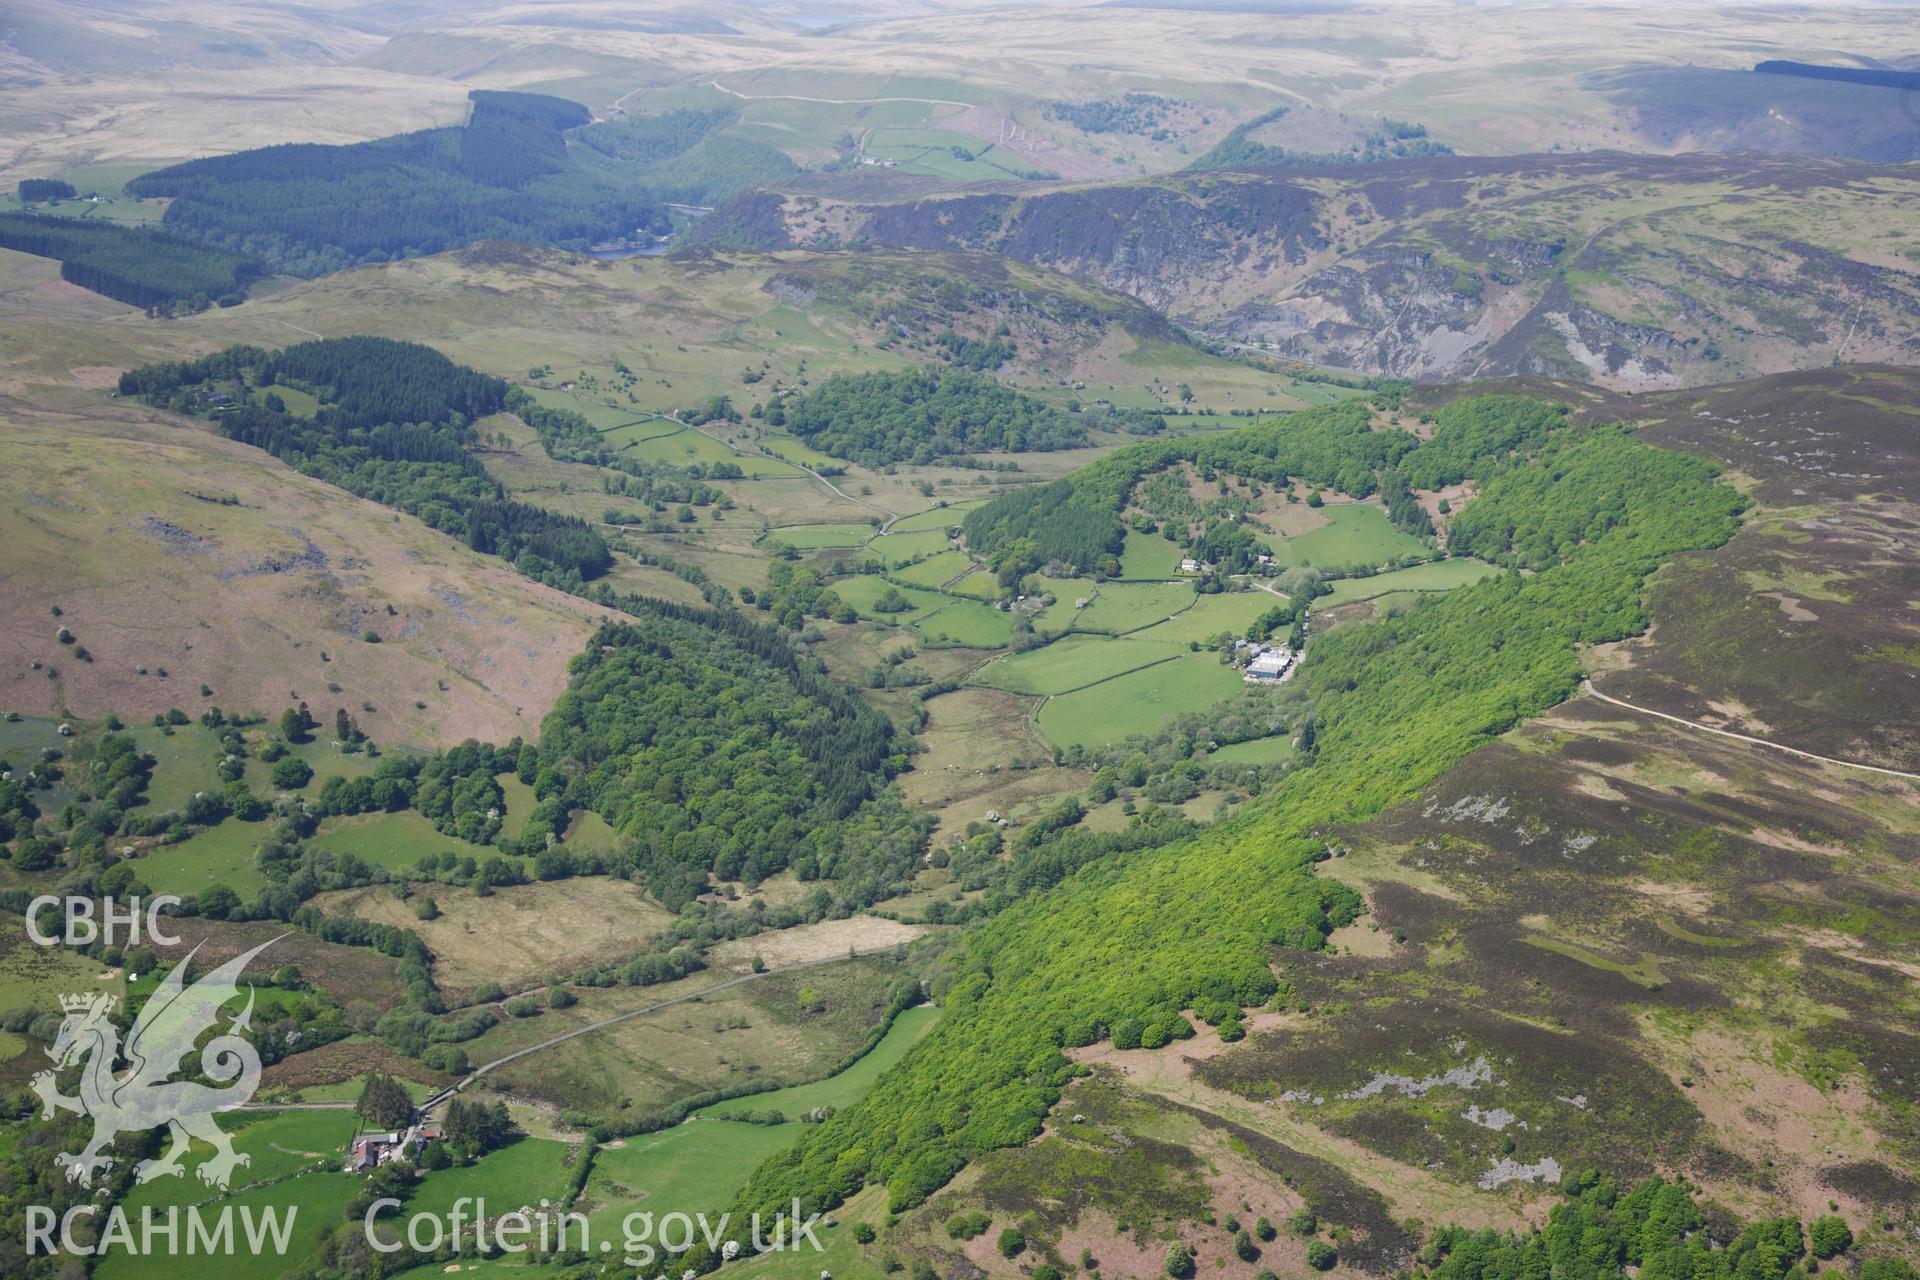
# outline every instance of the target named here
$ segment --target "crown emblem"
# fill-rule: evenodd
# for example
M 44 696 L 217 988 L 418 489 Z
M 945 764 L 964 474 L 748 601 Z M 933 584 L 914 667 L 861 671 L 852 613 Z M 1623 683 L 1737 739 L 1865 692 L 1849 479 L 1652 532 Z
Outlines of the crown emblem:
M 97 1002 L 101 1013 L 109 1012 L 117 1001 L 114 996 L 86 993 L 64 994 L 59 997 L 60 1007 L 67 1012 L 78 1012 L 90 1010 Z

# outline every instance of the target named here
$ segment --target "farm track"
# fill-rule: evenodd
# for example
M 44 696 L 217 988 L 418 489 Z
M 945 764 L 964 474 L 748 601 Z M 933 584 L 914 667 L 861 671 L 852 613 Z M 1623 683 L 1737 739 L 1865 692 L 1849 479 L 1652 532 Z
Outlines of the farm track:
M 1639 706 L 1600 691 L 1594 686 L 1590 678 L 1583 677 L 1581 687 L 1583 692 L 1599 700 L 1639 714 L 1661 719 L 1697 731 L 1770 749 L 1819 763 L 1863 771 L 1920 782 L 1920 773 L 1862 763 L 1818 754 L 1755 736 L 1716 727 L 1675 715 Z

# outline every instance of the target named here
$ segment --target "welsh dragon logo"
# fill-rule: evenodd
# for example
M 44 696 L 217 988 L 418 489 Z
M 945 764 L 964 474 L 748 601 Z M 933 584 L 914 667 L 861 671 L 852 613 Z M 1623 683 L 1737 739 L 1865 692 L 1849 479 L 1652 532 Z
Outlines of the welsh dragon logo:
M 214 1114 L 246 1104 L 260 1084 L 261 1062 L 255 1047 L 245 1038 L 254 1002 L 250 987 L 245 1009 L 200 1049 L 200 1073 L 226 1088 L 173 1079 L 204 1033 L 216 1026 L 222 1007 L 239 994 L 238 979 L 246 966 L 278 938 L 233 958 L 189 986 L 184 977 L 198 947 L 169 972 L 136 1017 L 123 1049 L 118 1028 L 109 1019 L 118 998 L 100 993 L 61 996 L 64 1018 L 53 1046 L 46 1051 L 57 1066 L 34 1076 L 32 1087 L 43 1101 L 42 1118 L 51 1118 L 57 1108 L 93 1119 L 93 1137 L 79 1153 L 63 1152 L 55 1158 L 70 1180 L 90 1186 L 95 1171 L 110 1168 L 113 1158 L 100 1153 L 119 1134 L 168 1126 L 172 1143 L 161 1158 L 141 1162 L 134 1170 L 138 1183 L 183 1174 L 181 1160 L 196 1137 L 216 1151 L 196 1169 L 200 1179 L 224 1191 L 235 1168 L 251 1163 L 214 1121 Z M 84 1060 L 77 1098 L 58 1093 L 54 1072 Z M 126 1067 L 116 1075 L 116 1065 L 124 1057 Z

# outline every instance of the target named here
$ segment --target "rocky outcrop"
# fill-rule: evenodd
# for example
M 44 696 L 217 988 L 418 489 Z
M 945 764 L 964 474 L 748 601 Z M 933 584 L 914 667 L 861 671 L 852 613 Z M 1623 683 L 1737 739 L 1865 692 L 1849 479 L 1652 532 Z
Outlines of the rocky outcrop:
M 700 224 L 698 237 L 761 248 L 894 246 L 1009 257 L 1075 274 L 1150 304 L 1186 328 L 1222 341 L 1316 363 L 1421 379 L 1527 373 L 1586 378 L 1625 390 L 1677 386 L 1853 359 L 1920 359 L 1920 280 L 1849 243 L 1833 210 L 1851 205 L 1858 225 L 1900 215 L 1892 172 L 1853 162 L 1739 156 L 1590 155 L 1432 159 L 1376 165 L 1184 174 L 1091 185 L 1012 183 L 933 193 L 922 183 L 884 188 L 822 174 L 743 198 Z M 1756 206 L 1753 218 L 1694 220 L 1697 209 L 1734 202 Z

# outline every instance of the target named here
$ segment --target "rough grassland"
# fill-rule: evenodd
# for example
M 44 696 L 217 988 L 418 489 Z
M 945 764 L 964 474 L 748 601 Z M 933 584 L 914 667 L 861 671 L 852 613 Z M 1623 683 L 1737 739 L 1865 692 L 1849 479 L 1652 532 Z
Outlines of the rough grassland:
M 470 890 L 449 886 L 420 886 L 412 901 L 401 901 L 389 887 L 377 886 L 322 895 L 317 904 L 329 914 L 349 915 L 416 931 L 435 954 L 435 980 L 444 989 L 460 993 L 491 980 L 512 993 L 589 964 L 603 963 L 646 948 L 651 938 L 671 924 L 672 915 L 645 898 L 631 883 L 601 878 L 578 878 L 498 888 L 491 897 L 476 897 Z M 419 919 L 413 902 L 431 896 L 441 913 L 432 922 Z
M 304 477 L 258 451 L 219 439 L 205 429 L 121 408 L 84 415 L 33 412 L 8 404 L 0 440 L 0 471 L 16 479 L 0 512 L 0 544 L 5 544 L 10 608 L 0 615 L 0 645 L 21 659 L 0 681 L 0 702 L 26 713 L 145 718 L 176 705 L 195 715 L 209 703 L 273 714 L 294 699 L 349 707 L 378 742 L 431 745 L 532 734 L 566 682 L 566 665 L 605 611 L 539 586 L 408 518 Z M 93 659 L 83 663 L 54 638 L 57 625 L 66 625 Z

